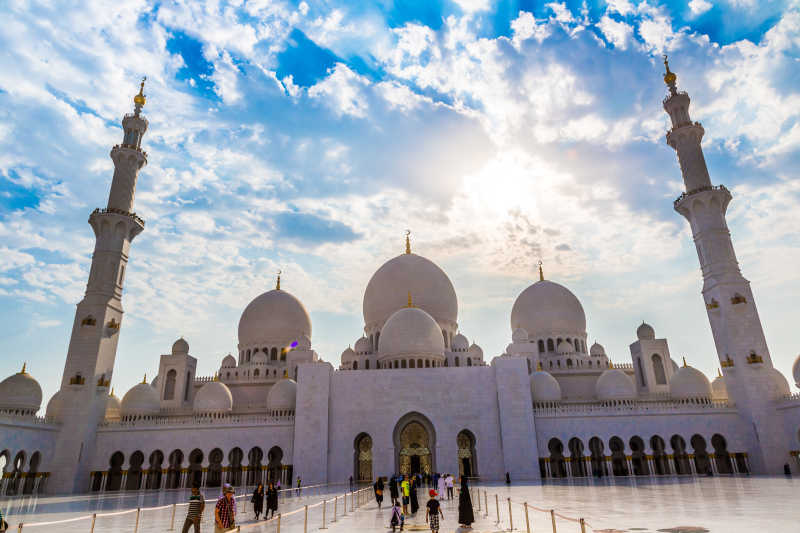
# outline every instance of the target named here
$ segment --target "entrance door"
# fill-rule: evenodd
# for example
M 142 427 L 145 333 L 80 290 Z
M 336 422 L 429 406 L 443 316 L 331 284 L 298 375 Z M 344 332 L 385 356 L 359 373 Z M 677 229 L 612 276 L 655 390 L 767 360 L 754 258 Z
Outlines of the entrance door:
M 421 473 L 420 455 L 412 455 L 410 458 L 410 473 L 413 475 Z
M 470 459 L 468 458 L 462 458 L 463 474 L 463 475 L 467 477 L 471 477 L 472 476 Z

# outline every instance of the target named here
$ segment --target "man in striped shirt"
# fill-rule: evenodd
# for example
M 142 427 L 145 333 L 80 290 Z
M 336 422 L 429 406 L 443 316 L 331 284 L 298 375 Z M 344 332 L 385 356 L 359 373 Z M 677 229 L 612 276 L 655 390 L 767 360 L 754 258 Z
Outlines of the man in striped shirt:
M 182 531 L 182 533 L 188 533 L 191 526 L 194 525 L 194 533 L 200 533 L 200 526 L 202 514 L 205 504 L 202 494 L 201 494 L 197 485 L 193 485 L 191 491 L 191 495 L 189 499 L 189 505 L 187 514 Z

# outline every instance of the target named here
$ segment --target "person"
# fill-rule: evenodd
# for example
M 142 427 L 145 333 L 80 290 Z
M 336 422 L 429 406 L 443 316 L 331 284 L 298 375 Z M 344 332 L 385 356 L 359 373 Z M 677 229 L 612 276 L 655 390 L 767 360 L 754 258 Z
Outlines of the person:
M 399 502 L 395 500 L 393 505 L 391 519 L 390 524 L 393 533 L 398 525 L 401 531 L 403 531 L 405 518 Z
M 255 520 L 259 520 L 259 515 L 263 512 L 264 496 L 264 487 L 262 483 L 258 483 L 256 488 L 251 499 L 255 515 Z
M 402 509 L 404 515 L 408 513 L 407 507 L 410 502 L 410 483 L 407 475 L 404 475 L 401 483 L 402 501 Z
M 447 498 L 449 499 L 453 499 L 454 489 L 454 479 L 452 475 L 453 474 L 447 474 L 446 482 L 447 494 Z
M 298 475 L 296 483 L 296 494 L 298 497 L 301 493 L 301 479 Z
M 7 531 L 9 526 L 7 522 L 6 522 L 3 517 L 1 509 L 0 512 L 0 532 L 5 532 Z
M 195 533 L 199 533 L 200 531 L 201 516 L 205 506 L 205 502 L 197 484 L 193 484 L 189 500 L 189 504 L 186 518 L 183 526 L 182 533 L 187 533 L 193 524 Z
M 215 509 L 215 533 L 221 533 L 233 530 L 235 527 L 235 516 L 236 512 L 235 503 L 233 496 L 234 491 L 231 485 L 225 484 L 223 487 L 223 494 L 217 502 Z
M 267 509 L 265 515 L 265 519 L 269 519 L 270 511 L 273 518 L 278 506 L 278 490 L 274 484 L 274 483 L 270 481 L 266 493 Z
M 393 503 L 399 498 L 399 492 L 398 488 L 397 479 L 395 475 L 393 475 L 389 482 L 390 496 Z
M 382 479 L 383 478 L 379 476 L 376 481 L 373 487 L 374 489 L 376 501 L 379 509 L 380 509 L 382 504 L 383 498 L 384 484 Z
M 428 494 L 430 498 L 426 506 L 426 521 L 429 525 L 432 533 L 438 533 L 439 529 L 439 523 L 440 515 L 443 520 L 443 514 L 440 502 L 436 499 L 437 493 L 435 490 L 431 489 Z
M 352 474 L 349 478 L 349 483 L 350 491 L 353 492 L 354 490 L 354 480 Z
M 506 472 L 505 478 L 507 486 L 511 484 L 510 473 L 508 472 Z
M 458 516 L 458 524 L 469 527 L 474 521 L 473 509 L 468 484 L 467 477 L 463 476 L 461 479 L 462 483 L 459 497 Z
M 413 476 L 410 486 L 410 497 L 411 515 L 416 515 L 419 508 L 418 498 L 417 494 L 419 485 L 417 476 Z
M 790 465 L 787 463 L 785 463 L 783 468 L 784 470 L 784 475 L 788 477 L 791 477 L 791 472 Z
M 442 475 L 438 477 L 438 492 L 440 499 L 445 499 L 447 491 L 446 486 L 446 474 L 443 473 Z

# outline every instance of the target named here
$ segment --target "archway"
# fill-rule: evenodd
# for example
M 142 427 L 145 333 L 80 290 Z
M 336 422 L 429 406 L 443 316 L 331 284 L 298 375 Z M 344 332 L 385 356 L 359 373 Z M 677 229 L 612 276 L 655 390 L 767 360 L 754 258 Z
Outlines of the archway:
M 698 475 L 705 475 L 712 472 L 710 461 L 707 451 L 707 444 L 704 438 L 700 434 L 696 434 L 691 437 L 690 442 L 694 450 L 694 454 L 695 468 Z
M 32 494 L 35 486 L 36 477 L 41 459 L 41 453 L 37 451 L 31 455 L 29 462 L 28 471 L 23 488 L 23 494 Z
M 224 454 L 222 450 L 218 448 L 214 448 L 209 454 L 209 462 L 206 486 L 211 487 L 219 487 L 222 483 L 222 462 L 224 459 Z
M 106 491 L 115 491 L 120 490 L 122 478 L 122 467 L 124 460 L 124 456 L 121 451 L 116 451 L 111 457 L 109 462 L 108 479 L 106 486 Z
M 627 465 L 624 449 L 624 443 L 621 438 L 614 436 L 609 440 L 609 447 L 612 453 L 611 455 L 612 463 L 612 471 L 614 476 L 625 476 L 629 475 Z
M 368 481 L 372 480 L 372 448 L 373 444 L 372 439 L 367 433 L 361 433 L 356 438 L 354 442 L 354 479 L 358 481 Z
M 727 444 L 725 438 L 719 434 L 714 434 L 711 439 L 711 443 L 714 449 L 715 459 L 717 470 L 720 474 L 731 474 L 733 471 L 730 455 L 727 449 Z
M 281 448 L 277 446 L 273 446 L 269 451 L 267 456 L 268 460 L 268 481 L 276 482 L 281 481 L 283 452 Z
M 459 466 L 459 476 L 472 477 L 477 477 L 478 475 L 475 448 L 476 439 L 471 431 L 465 429 L 458 434 L 457 439 Z
M 176 449 L 169 454 L 169 465 L 167 475 L 167 488 L 171 489 L 180 488 L 181 473 L 183 458 L 183 451 Z
M 568 446 L 570 453 L 570 457 L 571 473 L 573 477 L 586 477 L 586 467 L 584 455 L 584 447 L 582 442 L 578 437 L 574 437 L 568 442 Z
M 633 474 L 638 476 L 645 475 L 649 475 L 649 471 L 647 459 L 645 452 L 645 445 L 643 440 L 640 436 L 635 436 L 630 439 L 629 444 L 631 451 L 631 462 Z
M 248 456 L 247 483 L 249 485 L 255 485 L 260 482 L 262 482 L 262 466 L 263 452 L 260 447 L 254 447 L 249 451 Z
M 229 463 L 228 472 L 228 482 L 234 486 L 239 486 L 242 481 L 242 463 L 244 454 L 240 447 L 234 447 L 229 453 L 228 459 Z
M 396 454 L 396 471 L 402 474 L 431 473 L 435 472 L 435 459 L 436 435 L 432 424 L 427 417 L 419 413 L 413 412 L 403 416 L 396 424 L 393 437 Z
M 653 451 L 653 458 L 655 469 L 655 473 L 658 475 L 669 475 L 670 471 L 668 457 L 665 450 L 665 441 L 660 436 L 656 435 L 650 439 L 651 448 Z
M 141 487 L 142 469 L 142 465 L 144 461 L 144 454 L 140 451 L 136 451 L 131 456 L 129 460 L 130 465 L 129 466 L 127 480 L 124 489 L 127 490 L 137 490 Z
M 154 450 L 149 457 L 149 462 L 148 473 L 146 483 L 146 489 L 158 489 L 161 487 L 162 469 L 162 465 L 164 458 L 164 454 L 159 450 Z
M 187 486 L 191 487 L 195 485 L 200 486 L 202 483 L 202 463 L 204 456 L 203 452 L 199 449 L 194 449 L 189 456 L 189 462 L 187 482 Z
M 670 442 L 673 452 L 674 470 L 677 475 L 683 475 L 690 474 L 689 460 L 686 451 L 686 444 L 684 439 L 679 435 L 673 435 L 670 440 Z
M 564 448 L 562 442 L 556 438 L 552 438 L 547 445 L 550 452 L 550 459 L 551 473 L 552 477 L 566 477 L 567 475 L 564 456 L 563 453 Z
M 596 477 L 600 477 L 607 474 L 604 452 L 604 443 L 599 437 L 595 436 L 589 440 L 589 447 L 591 459 L 592 475 Z

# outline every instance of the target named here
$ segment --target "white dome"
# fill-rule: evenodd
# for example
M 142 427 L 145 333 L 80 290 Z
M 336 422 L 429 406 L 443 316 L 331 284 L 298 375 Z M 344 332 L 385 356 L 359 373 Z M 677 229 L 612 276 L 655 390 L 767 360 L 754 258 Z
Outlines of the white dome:
M 712 394 L 712 398 L 720 400 L 726 400 L 729 398 L 726 385 L 724 376 L 717 376 L 711 383 Z
M 772 368 L 767 370 L 771 375 L 773 385 L 772 392 L 775 399 L 780 399 L 791 394 L 790 387 L 788 382 L 783 374 L 775 368 Z
M 516 328 L 512 333 L 512 342 L 528 342 L 529 338 L 528 332 L 522 328 Z
M 118 420 L 121 416 L 121 403 L 119 399 L 113 393 L 106 396 L 105 419 L 108 420 Z
M 121 403 L 121 412 L 122 416 L 145 416 L 157 414 L 160 409 L 160 403 L 158 393 L 152 386 L 146 383 L 139 383 L 130 389 L 124 396 Z
M 674 360 L 670 358 L 670 363 L 672 367 L 673 371 L 673 374 L 678 371 L 679 368 L 677 364 Z
M 453 350 L 467 350 L 469 346 L 468 340 L 463 334 L 459 333 L 453 338 L 451 346 Z
M 311 320 L 306 310 L 298 299 L 284 290 L 276 289 L 261 294 L 248 304 L 241 316 L 238 331 L 239 343 L 241 347 L 266 344 L 276 346 L 288 346 L 302 335 L 311 338 Z
M 410 291 L 416 306 L 432 316 L 441 327 L 456 327 L 458 308 L 456 293 L 451 282 L 445 273 L 435 264 L 426 258 L 409 252 L 396 257 L 383 264 L 373 275 L 366 287 L 363 302 L 363 314 L 367 329 L 379 327 L 387 321 L 392 314 L 406 306 Z
M 189 351 L 189 347 L 188 343 L 182 337 L 173 343 L 172 348 L 172 355 L 187 355 Z
M 561 400 L 561 388 L 557 381 L 550 373 L 540 370 L 531 374 L 530 383 L 532 397 L 534 402 L 549 402 Z
M 642 323 L 637 329 L 636 333 L 639 340 L 651 340 L 655 339 L 655 333 L 653 327 L 643 321 Z
M 19 410 L 28 414 L 32 414 L 39 410 L 42 402 L 42 391 L 40 385 L 30 374 L 25 371 L 24 365 L 21 372 L 11 375 L 0 383 L 0 410 Z
M 483 359 L 483 355 L 484 353 L 481 347 L 474 343 L 470 346 L 469 351 L 473 356 L 478 358 L 481 360 Z
M 793 364 L 792 371 L 793 377 L 795 381 L 797 387 L 800 388 L 800 355 L 798 355 Z
M 223 358 L 221 365 L 222 368 L 235 368 L 237 365 L 237 361 L 230 353 Z
M 268 392 L 267 401 L 268 410 L 273 411 L 294 410 L 296 405 L 296 397 L 297 385 L 295 381 L 287 378 L 284 378 L 272 386 Z
M 386 322 L 381 332 L 379 343 L 379 353 L 381 357 L 403 355 L 444 355 L 444 343 L 441 331 L 435 320 L 424 310 L 414 307 L 406 307 L 395 312 Z
M 194 411 L 200 413 L 226 413 L 231 411 L 233 406 L 233 398 L 230 390 L 224 383 L 217 381 L 213 381 L 207 383 L 200 388 L 196 394 L 193 405 Z
M 372 350 L 370 342 L 367 338 L 363 336 L 357 340 L 355 344 L 355 352 L 360 354 L 371 353 Z
M 341 362 L 343 363 L 352 361 L 356 359 L 356 352 L 351 348 L 349 347 L 343 351 L 341 355 Z
M 267 354 L 262 351 L 257 351 L 251 358 L 251 363 L 256 364 L 268 364 L 268 358 Z
M 45 418 L 57 420 L 61 417 L 64 398 L 64 394 L 61 389 L 53 395 L 46 406 Z
M 566 354 L 573 353 L 574 349 L 572 345 L 564 340 L 563 340 L 558 344 L 557 349 L 557 353 L 560 354 Z
M 636 398 L 636 392 L 634 382 L 621 370 L 612 368 L 604 371 L 597 380 L 595 387 L 595 393 L 597 398 L 602 401 L 613 400 L 628 400 Z
M 565 287 L 552 281 L 544 280 L 535 283 L 526 288 L 517 298 L 513 306 L 511 314 L 511 329 L 524 328 L 528 333 L 530 338 L 534 338 L 556 334 L 571 334 L 581 336 L 585 335 L 586 325 L 585 313 L 578 299 Z
M 590 355 L 593 356 L 602 356 L 606 355 L 605 352 L 604 347 L 600 344 L 596 342 L 590 347 Z
M 700 371 L 695 368 L 688 366 L 680 367 L 672 376 L 669 383 L 671 397 L 678 400 L 697 398 L 710 398 L 712 394 L 711 386 L 706 376 Z
M 300 335 L 296 340 L 297 345 L 293 348 L 300 350 L 307 350 L 311 348 L 311 342 L 310 338 L 306 335 Z

